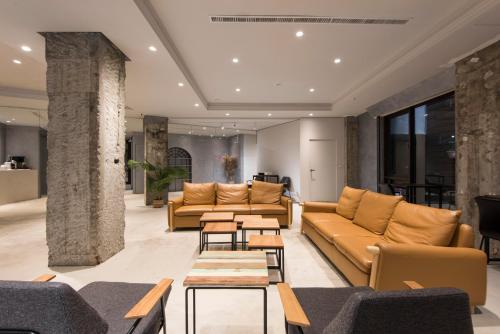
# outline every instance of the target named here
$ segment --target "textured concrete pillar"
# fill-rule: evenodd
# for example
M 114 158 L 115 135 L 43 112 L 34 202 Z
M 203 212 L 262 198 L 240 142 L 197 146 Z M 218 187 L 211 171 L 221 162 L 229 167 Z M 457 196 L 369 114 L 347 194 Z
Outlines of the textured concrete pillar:
M 456 107 L 456 169 L 457 189 L 456 196 L 458 208 L 462 210 L 462 222 L 473 225 L 476 231 L 476 243 L 479 238 L 478 225 L 478 210 L 474 198 L 479 195 L 495 194 L 500 196 L 500 41 L 460 61 L 456 65 L 457 84 L 455 93 Z M 498 244 L 492 246 L 498 251 Z
M 145 160 L 155 165 L 167 167 L 168 163 L 168 118 L 155 116 L 145 116 L 143 120 L 144 144 Z M 146 180 L 145 183 L 145 204 L 148 205 L 152 204 L 153 196 L 148 188 Z M 164 199 L 166 200 L 168 196 L 167 190 L 164 195 Z M 147 174 L 146 172 L 145 178 L 147 178 Z
M 345 148 L 346 165 L 345 184 L 352 187 L 359 187 L 359 175 L 358 146 L 358 118 L 350 116 L 345 118 L 346 147 Z
M 42 33 L 46 39 L 47 89 L 49 99 L 48 116 L 48 155 L 47 241 L 49 249 L 49 266 L 68 265 L 95 265 L 101 263 L 124 248 L 124 115 L 125 111 L 124 90 L 126 56 L 119 50 L 101 33 Z

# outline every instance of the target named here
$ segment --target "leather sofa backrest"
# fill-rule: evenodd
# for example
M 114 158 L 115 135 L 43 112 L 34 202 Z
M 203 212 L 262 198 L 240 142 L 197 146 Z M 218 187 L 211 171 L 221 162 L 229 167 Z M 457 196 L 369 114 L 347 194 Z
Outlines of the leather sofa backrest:
M 377 193 L 370 191 L 366 191 L 363 195 L 356 211 L 353 223 L 358 225 L 376 234 L 384 234 L 385 230 L 397 204 L 402 200 L 402 196 L 394 196 Z
M 473 248 L 475 247 L 474 238 L 474 231 L 472 227 L 472 226 L 463 223 L 459 223 L 456 229 L 453 237 L 451 241 L 449 246 L 452 247 L 460 247 Z
M 252 186 L 252 193 L 250 201 L 251 204 L 280 204 L 281 198 L 283 191 L 283 184 L 279 184 L 257 181 L 253 181 Z
M 215 205 L 215 183 L 192 183 L 184 182 L 184 192 L 183 199 L 184 205 Z
M 224 184 L 218 183 L 216 192 L 217 196 L 217 204 L 249 204 L 248 195 L 248 188 L 247 184 Z
M 396 207 L 383 237 L 390 242 L 413 244 L 421 244 L 435 246 L 448 246 L 453 237 L 461 212 L 435 208 L 409 203 L 402 201 Z
M 366 190 L 353 188 L 345 186 L 339 199 L 337 208 L 336 209 L 336 213 L 342 216 L 347 219 L 352 220 L 354 217 L 362 197 Z

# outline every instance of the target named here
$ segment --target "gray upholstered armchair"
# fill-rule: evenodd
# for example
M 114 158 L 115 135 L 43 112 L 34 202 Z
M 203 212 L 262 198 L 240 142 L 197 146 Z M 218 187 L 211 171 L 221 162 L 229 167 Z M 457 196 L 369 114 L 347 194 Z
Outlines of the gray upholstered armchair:
M 33 281 L 0 281 L 0 333 L 19 334 L 35 333 L 40 334 L 77 334 L 82 333 L 105 334 L 145 333 L 150 334 L 157 334 L 162 327 L 165 334 L 165 318 L 164 307 L 171 289 L 172 279 L 165 279 L 156 285 L 148 284 L 113 282 L 94 282 L 87 285 L 77 292 L 67 284 L 54 282 L 49 282 L 55 275 L 44 275 Z
M 285 322 L 287 333 L 292 334 L 359 334 L 363 333 L 378 334 L 394 334 L 399 333 L 412 334 L 431 333 L 450 334 L 473 334 L 468 295 L 464 292 L 454 288 L 434 288 L 424 289 L 414 282 L 406 282 L 413 290 L 377 292 L 368 287 L 324 288 L 291 288 L 285 283 L 278 284 L 278 288 L 285 313 Z

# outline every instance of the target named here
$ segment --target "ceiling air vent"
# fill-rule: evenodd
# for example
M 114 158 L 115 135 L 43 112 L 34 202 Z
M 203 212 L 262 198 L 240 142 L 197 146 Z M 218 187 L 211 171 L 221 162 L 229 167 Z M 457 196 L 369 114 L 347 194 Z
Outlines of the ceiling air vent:
M 405 24 L 410 20 L 406 19 L 374 18 L 346 18 L 336 17 L 314 16 L 278 16 L 256 15 L 220 15 L 216 16 L 210 16 L 210 21 L 213 23 L 296 23 L 319 24 L 395 24 Z

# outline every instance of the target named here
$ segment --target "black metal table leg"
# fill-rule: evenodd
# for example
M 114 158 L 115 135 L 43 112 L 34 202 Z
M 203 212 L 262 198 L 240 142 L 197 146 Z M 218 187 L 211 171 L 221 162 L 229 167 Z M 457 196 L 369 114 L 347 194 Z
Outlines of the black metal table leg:
M 160 299 L 161 310 L 162 324 L 163 330 L 163 334 L 166 334 L 166 323 L 165 310 L 164 299 L 163 295 Z
M 185 331 L 186 329 L 185 333 L 188 334 L 189 332 L 188 319 L 189 319 L 188 315 L 189 305 L 188 293 L 190 288 L 186 288 L 185 293 Z
M 267 289 L 265 288 L 263 288 L 264 300 L 264 334 L 267 334 Z

